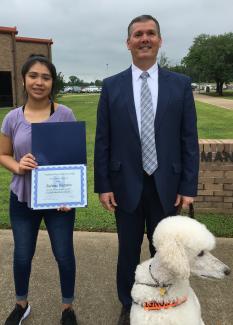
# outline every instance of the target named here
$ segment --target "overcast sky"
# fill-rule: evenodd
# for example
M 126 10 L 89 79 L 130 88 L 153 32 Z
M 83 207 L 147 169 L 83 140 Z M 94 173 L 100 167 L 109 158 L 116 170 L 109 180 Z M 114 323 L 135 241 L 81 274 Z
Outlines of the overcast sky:
M 150 14 L 157 18 L 160 23 L 163 44 L 161 49 L 169 59 L 172 64 L 180 63 L 181 59 L 187 54 L 189 48 L 192 44 L 194 37 L 202 33 L 211 34 L 221 34 L 233 31 L 233 0 L 128 0 L 41 0 L 37 1 L 31 0 L 0 0 L 0 26 L 17 27 L 19 36 L 42 38 L 52 38 L 54 43 L 52 47 L 53 62 L 55 63 L 58 72 L 62 72 L 66 77 L 74 75 L 86 81 L 93 81 L 119 72 L 129 66 L 131 62 L 130 52 L 126 48 L 127 27 L 130 21 L 135 17 L 142 14 Z

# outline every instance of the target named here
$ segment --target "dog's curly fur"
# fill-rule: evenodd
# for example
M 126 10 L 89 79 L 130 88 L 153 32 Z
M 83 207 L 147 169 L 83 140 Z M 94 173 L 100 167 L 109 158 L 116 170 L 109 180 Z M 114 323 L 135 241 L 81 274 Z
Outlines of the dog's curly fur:
M 215 247 L 215 237 L 208 230 L 206 226 L 193 219 L 183 216 L 167 217 L 161 221 L 156 228 L 153 237 L 153 242 L 157 252 L 153 258 L 144 262 L 138 266 L 136 270 L 135 281 L 132 291 L 132 295 L 133 303 L 130 315 L 131 325 L 204 325 L 201 315 L 201 311 L 199 302 L 193 290 L 190 286 L 189 279 L 190 275 L 192 274 L 205 278 L 213 278 L 220 279 L 229 274 L 231 270 L 209 252 Z M 177 306 L 159 310 L 144 310 L 144 304 L 151 302 L 161 303 L 161 305 L 180 302 Z M 185 302 L 181 300 L 187 298 Z

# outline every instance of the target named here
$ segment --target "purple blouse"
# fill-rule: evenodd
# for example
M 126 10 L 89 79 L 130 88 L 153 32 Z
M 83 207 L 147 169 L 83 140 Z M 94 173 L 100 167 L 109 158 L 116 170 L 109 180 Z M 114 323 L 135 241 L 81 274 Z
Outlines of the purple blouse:
M 27 122 L 24 116 L 23 111 L 21 106 L 10 111 L 5 117 L 2 124 L 1 133 L 11 138 L 15 160 L 19 162 L 22 157 L 26 154 L 31 152 L 31 123 Z M 27 204 L 30 208 L 31 200 L 31 172 L 28 172 L 24 175 L 20 175 L 14 174 L 12 180 L 10 187 L 13 193 L 17 195 L 19 202 L 27 202 Z M 57 108 L 53 114 L 44 122 L 62 122 L 77 121 L 71 109 L 63 105 L 59 104 Z

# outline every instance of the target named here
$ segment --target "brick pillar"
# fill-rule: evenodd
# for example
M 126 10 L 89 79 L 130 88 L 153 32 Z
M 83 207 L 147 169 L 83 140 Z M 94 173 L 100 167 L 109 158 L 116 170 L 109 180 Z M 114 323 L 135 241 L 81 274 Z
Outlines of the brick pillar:
M 200 154 L 200 166 L 198 190 L 198 195 L 196 199 L 195 206 L 196 210 L 205 212 L 228 213 L 233 214 L 233 140 L 210 140 L 204 139 L 206 140 L 199 140 Z

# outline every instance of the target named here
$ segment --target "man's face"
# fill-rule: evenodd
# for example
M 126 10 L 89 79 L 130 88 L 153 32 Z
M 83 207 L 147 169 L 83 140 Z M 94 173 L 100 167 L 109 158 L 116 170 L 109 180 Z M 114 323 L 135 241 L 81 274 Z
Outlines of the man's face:
M 153 20 L 149 20 L 144 22 L 138 22 L 134 23 L 131 27 L 131 34 L 127 41 L 127 47 L 131 52 L 134 64 L 139 65 L 144 62 L 155 63 L 158 51 L 161 45 L 162 41 L 157 30 L 157 26 Z

